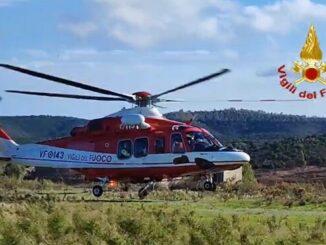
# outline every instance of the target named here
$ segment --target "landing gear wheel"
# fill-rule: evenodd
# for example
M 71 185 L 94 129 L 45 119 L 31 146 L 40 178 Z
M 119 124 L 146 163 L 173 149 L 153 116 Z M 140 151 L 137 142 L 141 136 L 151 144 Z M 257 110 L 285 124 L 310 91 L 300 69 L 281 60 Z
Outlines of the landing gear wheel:
M 213 183 L 209 181 L 205 181 L 203 185 L 204 189 L 204 190 L 208 191 L 212 191 L 213 187 Z
M 147 188 L 142 187 L 144 188 L 139 189 L 138 194 L 139 199 L 142 200 L 149 194 L 147 190 L 145 189 Z
M 92 193 L 95 197 L 99 197 L 98 198 L 102 196 L 103 192 L 103 190 L 102 186 L 98 185 L 95 185 L 92 189 Z

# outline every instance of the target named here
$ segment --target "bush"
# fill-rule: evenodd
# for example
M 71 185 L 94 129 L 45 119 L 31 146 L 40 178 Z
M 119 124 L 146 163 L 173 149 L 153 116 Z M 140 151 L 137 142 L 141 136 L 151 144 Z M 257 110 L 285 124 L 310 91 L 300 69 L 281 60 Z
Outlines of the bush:
M 10 177 L 14 177 L 18 179 L 23 177 L 25 174 L 25 168 L 24 166 L 8 163 L 5 167 L 4 171 L 4 175 Z
M 239 187 L 240 194 L 241 193 L 248 193 L 252 194 L 253 193 L 258 189 L 258 185 L 254 172 L 250 163 L 245 163 L 242 168 L 242 181 Z

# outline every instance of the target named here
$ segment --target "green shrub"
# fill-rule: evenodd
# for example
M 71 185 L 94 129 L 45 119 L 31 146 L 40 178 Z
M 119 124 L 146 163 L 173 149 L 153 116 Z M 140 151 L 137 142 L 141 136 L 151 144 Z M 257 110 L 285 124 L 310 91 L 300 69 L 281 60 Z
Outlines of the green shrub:
M 3 173 L 5 176 L 17 178 L 17 179 L 22 178 L 25 174 L 25 168 L 24 166 L 10 163 L 7 163 L 4 170 L 4 173 Z
M 254 193 L 258 188 L 258 186 L 256 178 L 254 174 L 254 172 L 250 163 L 245 163 L 242 168 L 242 181 L 239 187 L 240 194 L 241 193 Z

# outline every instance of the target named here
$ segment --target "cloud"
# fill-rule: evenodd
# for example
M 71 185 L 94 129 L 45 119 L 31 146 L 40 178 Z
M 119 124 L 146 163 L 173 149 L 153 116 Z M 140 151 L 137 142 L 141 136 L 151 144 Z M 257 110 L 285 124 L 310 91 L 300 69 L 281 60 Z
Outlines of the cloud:
M 98 29 L 104 37 L 115 40 L 128 46 L 135 48 L 145 48 L 158 46 L 162 43 L 183 44 L 208 42 L 212 43 L 228 44 L 230 40 L 236 39 L 243 30 L 267 33 L 289 32 L 297 27 L 299 23 L 317 21 L 326 21 L 326 5 L 315 3 L 309 0 L 283 0 L 263 5 L 245 5 L 239 1 L 207 0 L 158 0 L 154 1 L 148 0 L 126 0 L 122 1 L 102 0 L 95 0 L 92 7 L 96 10 L 91 18 L 87 21 L 82 22 L 78 21 L 67 21 L 59 26 L 62 29 L 68 31 L 81 38 L 85 38 Z
M 64 51 L 60 54 L 60 58 L 63 60 L 66 60 L 79 59 L 83 57 L 92 57 L 101 55 L 100 52 L 95 49 L 91 48 L 86 48 L 88 49 L 72 49 L 62 50 Z
M 314 21 L 326 21 L 326 14 L 325 16 L 326 9 L 326 4 L 321 4 L 315 3 L 309 0 L 284 0 L 280 1 L 276 1 L 275 3 L 261 6 L 262 7 L 254 6 L 245 6 L 243 9 L 243 13 L 245 17 L 247 22 L 250 26 L 258 31 L 265 32 L 282 32 L 284 33 L 290 31 L 302 22 L 308 23 Z
M 97 26 L 107 38 L 112 38 L 129 46 L 138 48 L 151 47 L 164 42 L 171 42 L 186 43 L 196 41 L 226 42 L 236 35 L 231 31 L 229 22 L 230 14 L 236 14 L 237 4 L 218 0 L 181 0 L 177 1 L 171 0 L 159 0 L 155 1 L 145 0 L 136 0 L 114 1 L 108 0 L 96 0 L 93 8 L 97 10 L 91 19 L 86 23 L 79 23 L 75 21 L 66 21 L 59 27 L 78 36 L 87 37 L 87 31 L 93 32 Z M 238 21 L 237 17 L 233 16 L 234 21 Z
M 190 37 L 202 39 L 212 38 L 221 39 L 225 37 L 217 35 L 222 27 L 216 18 L 202 14 L 209 7 L 215 7 L 211 4 L 204 4 L 200 1 L 195 0 L 190 3 L 184 0 L 178 1 L 171 0 L 161 1 L 152 1 L 148 0 L 140 1 L 129 0 L 123 1 L 111 1 L 99 0 L 98 3 L 103 10 L 103 15 L 108 24 L 107 29 L 108 35 L 117 39 L 122 42 L 131 46 L 142 47 L 151 46 L 158 42 L 169 40 L 185 39 Z
M 129 49 L 121 50 L 117 49 L 109 50 L 101 50 L 93 48 L 85 48 L 83 49 L 66 49 L 61 51 L 57 56 L 59 61 L 66 62 L 86 62 L 94 64 L 113 62 L 120 62 L 124 63 L 128 62 L 141 63 L 153 62 L 184 63 L 194 62 L 198 63 L 219 63 L 223 58 L 223 61 L 236 61 L 239 57 L 237 50 L 228 49 L 217 51 L 212 51 L 205 49 L 172 50 L 154 51 L 137 51 Z
M 64 23 L 60 23 L 58 27 L 62 30 L 67 31 L 73 34 L 79 38 L 84 39 L 88 37 L 92 34 L 97 30 L 97 28 L 96 24 L 90 21 L 81 21 L 71 20 L 69 21 L 65 21 Z
M 271 67 L 259 70 L 256 72 L 256 76 L 259 77 L 265 78 L 272 77 L 279 77 L 279 75 L 278 70 L 280 66 L 276 67 L 275 65 L 275 67 Z M 286 77 L 290 82 L 295 80 L 299 78 L 300 76 L 296 74 L 292 71 L 292 63 L 288 63 L 287 62 L 285 70 L 287 75 Z M 280 80 L 278 78 L 274 80 L 276 81 Z
M 25 50 L 24 50 L 26 54 L 30 56 L 32 58 L 47 58 L 49 55 L 47 51 L 39 49 L 27 49 Z
M 226 49 L 225 49 L 222 54 L 223 54 L 223 55 L 225 59 L 234 60 L 238 60 L 239 58 L 239 54 L 236 50 Z
M 278 76 L 278 69 L 277 67 L 274 67 L 270 68 L 259 70 L 256 72 L 256 75 L 259 77 L 273 77 Z
M 52 67 L 56 66 L 56 63 L 54 61 L 50 60 L 42 60 L 38 61 L 37 60 L 29 62 L 29 64 L 28 64 L 32 69 L 41 70 L 48 67 Z

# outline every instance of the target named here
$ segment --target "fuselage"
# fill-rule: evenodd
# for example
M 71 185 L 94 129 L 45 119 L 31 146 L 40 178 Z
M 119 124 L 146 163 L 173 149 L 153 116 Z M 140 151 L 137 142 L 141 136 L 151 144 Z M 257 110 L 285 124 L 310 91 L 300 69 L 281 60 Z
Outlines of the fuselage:
M 111 179 L 126 180 L 133 182 L 141 182 L 149 180 L 160 180 L 164 178 L 172 178 L 184 175 L 234 169 L 249 161 L 249 157 L 246 153 L 233 149 L 223 147 L 209 132 L 204 129 L 192 126 L 185 123 L 170 120 L 156 116 L 145 117 L 139 114 L 129 115 L 123 116 L 116 115 L 90 121 L 86 126 L 76 128 L 71 131 L 71 136 L 32 144 L 20 145 L 11 157 L 13 163 L 36 166 L 73 169 L 85 175 L 87 179 L 94 180 L 98 178 L 107 177 Z

